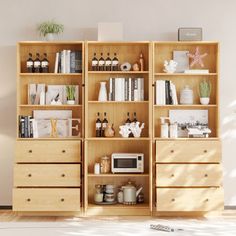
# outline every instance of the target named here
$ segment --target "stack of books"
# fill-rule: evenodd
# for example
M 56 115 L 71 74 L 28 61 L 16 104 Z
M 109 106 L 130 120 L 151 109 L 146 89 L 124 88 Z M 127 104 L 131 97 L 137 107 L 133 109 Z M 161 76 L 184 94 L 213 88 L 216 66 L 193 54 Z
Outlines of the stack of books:
M 81 73 L 82 71 L 82 51 L 74 51 L 68 50 L 64 50 L 60 52 L 58 52 L 56 53 L 55 66 L 54 73 Z
M 110 78 L 109 81 L 109 101 L 144 101 L 144 78 Z
M 170 81 L 168 80 L 158 80 L 155 82 L 156 96 L 156 105 L 178 105 L 178 103 L 176 89 L 175 85 Z
M 20 114 L 19 119 L 19 138 L 33 138 L 33 120 L 34 120 L 32 116 L 21 116 Z

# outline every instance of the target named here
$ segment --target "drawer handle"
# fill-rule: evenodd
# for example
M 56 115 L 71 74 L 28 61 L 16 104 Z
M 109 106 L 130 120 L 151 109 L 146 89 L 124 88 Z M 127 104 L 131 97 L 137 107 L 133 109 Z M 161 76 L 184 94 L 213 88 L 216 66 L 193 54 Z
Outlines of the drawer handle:
M 32 153 L 32 150 L 27 151 L 30 153 Z
M 209 201 L 208 197 L 206 200 L 205 198 L 205 202 L 208 202 Z
M 28 173 L 28 177 L 31 177 L 33 175 L 29 174 Z
M 62 174 L 61 177 L 65 177 L 65 174 Z
M 175 198 L 171 199 L 172 202 L 176 201 L 175 200 Z
M 174 153 L 174 150 L 169 151 L 172 153 Z
M 30 202 L 32 200 L 29 198 L 28 197 L 27 202 Z
M 207 153 L 207 150 L 204 150 L 204 153 Z
M 61 198 L 61 202 L 64 202 L 64 198 Z
M 208 177 L 208 174 L 203 175 L 206 177 Z
M 62 153 L 66 153 L 66 150 L 62 150 Z
M 172 174 L 171 173 L 171 177 L 174 177 L 176 175 Z

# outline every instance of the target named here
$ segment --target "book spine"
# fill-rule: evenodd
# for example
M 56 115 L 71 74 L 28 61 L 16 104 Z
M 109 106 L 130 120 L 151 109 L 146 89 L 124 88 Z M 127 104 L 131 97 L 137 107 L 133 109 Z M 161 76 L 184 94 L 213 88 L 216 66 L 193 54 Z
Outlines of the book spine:
M 168 94 L 169 104 L 173 104 L 173 100 L 172 99 L 170 85 L 170 81 L 167 81 L 167 86 Z
M 75 73 L 82 73 L 82 51 L 75 51 Z
M 141 78 L 141 101 L 144 101 L 144 78 Z
M 70 50 L 66 50 L 66 73 L 70 73 L 70 57 L 71 51 Z
M 134 101 L 134 79 L 131 79 L 131 101 Z
M 138 99 L 139 96 L 138 95 L 138 80 L 136 77 L 134 80 L 134 101 L 138 101 L 139 97 Z
M 116 91 L 115 86 L 115 78 L 112 78 L 112 101 L 115 101 L 115 95 L 116 97 L 115 89 Z
M 132 80 L 133 79 L 129 78 L 128 89 L 128 94 L 129 92 L 128 99 L 129 101 L 133 101 L 131 99 L 131 88 L 132 90 L 131 86 Z
M 71 52 L 70 57 L 70 73 L 75 73 L 76 70 L 74 69 L 76 68 L 75 65 L 75 52 Z
M 165 104 L 170 104 L 169 101 L 168 88 L 168 83 L 169 82 L 165 81 Z
M 59 54 L 57 51 L 55 61 L 54 73 L 58 73 L 59 63 Z
M 25 116 L 24 119 L 24 137 L 27 138 L 28 138 L 28 116 Z
M 125 78 L 125 101 L 128 101 L 128 78 Z

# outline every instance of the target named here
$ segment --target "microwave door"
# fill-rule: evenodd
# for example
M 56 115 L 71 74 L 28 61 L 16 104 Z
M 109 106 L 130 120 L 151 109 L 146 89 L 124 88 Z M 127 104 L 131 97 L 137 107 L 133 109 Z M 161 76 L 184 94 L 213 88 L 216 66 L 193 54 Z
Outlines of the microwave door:
M 119 159 L 114 159 L 114 169 L 119 171 L 120 172 L 132 172 L 132 170 L 136 171 L 137 169 L 137 159 L 135 158 L 117 158 Z

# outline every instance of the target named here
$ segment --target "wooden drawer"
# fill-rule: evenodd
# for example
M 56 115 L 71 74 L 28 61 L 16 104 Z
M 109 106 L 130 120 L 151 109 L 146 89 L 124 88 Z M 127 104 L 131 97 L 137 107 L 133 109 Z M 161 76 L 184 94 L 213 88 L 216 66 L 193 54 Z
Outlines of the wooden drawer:
M 20 188 L 22 189 L 18 189 L 14 188 L 13 191 L 13 210 L 16 211 L 80 211 L 80 189 L 65 189 L 61 188 L 47 189 L 34 189 L 30 188 L 26 189 Z
M 16 162 L 20 163 L 23 162 L 29 162 L 33 163 L 38 162 L 36 163 L 43 162 L 54 162 L 58 163 L 63 162 L 80 162 L 81 160 L 81 142 L 79 141 L 17 141 L 16 144 Z
M 157 141 L 156 144 L 156 162 L 204 162 L 220 162 L 221 158 L 221 142 L 219 141 L 199 141 L 193 140 L 195 141 Z
M 156 187 L 181 186 L 187 186 L 191 187 L 198 186 L 220 186 L 222 183 L 222 172 L 220 164 L 156 164 Z
M 223 190 L 220 188 L 163 188 L 157 188 L 156 193 L 157 205 L 156 207 L 157 211 L 214 211 L 223 210 L 224 205 L 223 194 Z
M 29 186 L 34 187 L 45 186 L 53 186 L 58 187 L 56 186 L 69 187 L 80 187 L 80 179 L 81 169 L 80 164 L 16 164 L 14 167 L 14 186 L 26 187 Z

